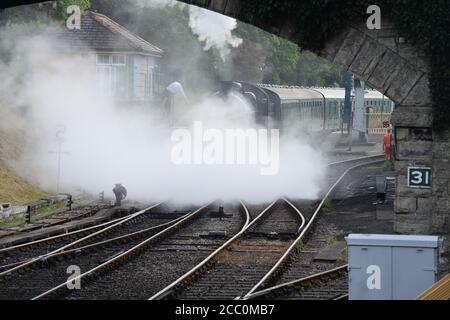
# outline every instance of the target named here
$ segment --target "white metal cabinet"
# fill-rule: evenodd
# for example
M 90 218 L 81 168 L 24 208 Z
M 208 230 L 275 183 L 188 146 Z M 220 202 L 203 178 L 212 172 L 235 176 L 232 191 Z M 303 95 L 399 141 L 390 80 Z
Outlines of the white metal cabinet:
M 349 276 L 349 299 L 365 299 L 369 300 L 380 299 L 414 299 L 437 280 L 438 246 L 439 241 L 438 236 L 397 235 L 351 234 L 346 239 L 348 246 Z

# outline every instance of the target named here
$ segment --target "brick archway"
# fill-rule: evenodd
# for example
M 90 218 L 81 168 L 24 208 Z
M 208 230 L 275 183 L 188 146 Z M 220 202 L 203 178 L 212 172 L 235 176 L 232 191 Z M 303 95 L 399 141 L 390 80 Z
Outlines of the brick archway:
M 396 108 L 392 115 L 392 123 L 396 126 L 397 138 L 397 158 L 395 165 L 398 176 L 397 180 L 395 209 L 396 213 L 395 230 L 400 233 L 437 233 L 450 231 L 450 161 L 450 132 L 432 133 L 432 106 L 429 87 L 430 68 L 427 55 L 405 41 L 388 21 L 383 20 L 380 30 L 370 30 L 363 24 L 349 26 L 337 36 L 327 42 L 322 50 L 313 52 L 346 70 L 351 72 L 374 88 L 383 93 L 396 103 Z M 253 21 L 241 8 L 244 0 L 179 0 L 183 2 L 208 9 L 256 26 L 264 30 L 292 41 L 296 44 L 292 26 L 299 22 L 287 20 L 275 23 L 270 19 L 260 19 Z M 433 183 L 431 189 L 410 189 L 407 185 L 407 166 L 428 166 L 433 168 Z

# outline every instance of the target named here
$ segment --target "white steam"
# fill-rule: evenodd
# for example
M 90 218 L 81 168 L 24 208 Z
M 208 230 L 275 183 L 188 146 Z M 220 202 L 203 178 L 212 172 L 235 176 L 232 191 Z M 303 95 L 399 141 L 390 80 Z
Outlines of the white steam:
M 200 41 L 204 42 L 204 49 L 207 50 L 214 48 L 218 50 L 223 60 L 225 60 L 226 56 L 230 53 L 230 48 L 236 48 L 242 43 L 242 39 L 238 38 L 231 33 L 236 27 L 237 23 L 236 20 L 220 14 L 193 6 L 189 7 L 190 13 L 190 18 L 189 25 L 194 33 L 197 35 Z
M 236 27 L 237 23 L 235 19 L 225 16 L 215 12 L 191 5 L 189 8 L 189 25 L 192 31 L 204 45 L 204 50 L 217 49 L 221 57 L 224 62 L 226 58 L 230 53 L 230 49 L 238 47 L 242 42 L 243 40 L 233 35 L 232 32 Z M 158 7 L 179 5 L 180 6 L 185 6 L 185 4 L 174 0 L 137 0 L 141 6 Z
M 156 7 L 173 6 L 178 5 L 183 6 L 186 4 L 177 1 L 175 0 L 135 0 L 140 6 L 147 7 Z
M 162 200 L 170 198 L 183 202 L 202 202 L 219 198 L 228 199 L 244 199 L 248 201 L 266 201 L 282 196 L 308 198 L 314 197 L 318 194 L 324 171 L 324 162 L 319 153 L 300 140 L 280 141 L 280 169 L 278 175 L 262 176 L 258 166 L 240 165 L 174 165 L 170 159 L 173 143 L 170 139 L 173 129 L 168 126 L 162 108 L 157 104 L 137 108 L 125 103 L 115 103 L 111 100 L 99 96 L 95 79 L 95 56 L 74 54 L 55 54 L 50 43 L 41 37 L 17 43 L 16 58 L 1 66 L 1 83 L 8 83 L 10 88 L 1 92 L 0 108 L 10 108 L 26 120 L 25 126 L 27 134 L 26 152 L 13 165 L 21 174 L 37 183 L 43 188 L 54 191 L 57 172 L 57 156 L 49 151 L 57 151 L 56 132 L 62 125 L 65 129 L 62 151 L 68 153 L 62 155 L 61 181 L 61 191 L 69 192 L 80 188 L 95 195 L 102 191 L 111 196 L 114 183 L 122 183 L 128 190 L 129 198 L 143 200 Z M 186 106 L 178 103 L 176 126 L 190 127 L 194 121 L 202 121 L 205 127 L 222 130 L 239 127 L 256 127 L 251 114 L 234 100 L 224 101 L 218 98 L 210 97 L 196 105 Z M 12 81 L 26 65 L 26 83 Z M 17 109 L 18 105 L 14 101 L 27 104 L 30 110 L 25 114 Z M 11 126 L 11 119 L 0 118 L 0 127 Z

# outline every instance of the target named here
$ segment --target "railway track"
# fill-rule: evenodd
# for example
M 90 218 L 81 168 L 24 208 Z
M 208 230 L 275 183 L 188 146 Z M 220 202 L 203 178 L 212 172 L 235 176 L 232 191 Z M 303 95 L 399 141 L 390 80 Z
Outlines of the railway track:
M 30 230 L 38 228 L 43 228 L 56 225 L 91 216 L 100 210 L 110 208 L 110 204 L 100 204 L 93 202 L 95 203 L 91 204 L 75 207 L 70 210 L 67 208 L 60 209 L 45 216 L 46 217 L 41 217 L 33 221 L 27 226 L 27 230 Z
M 22 244 L 5 247 L 0 249 L 0 271 L 4 271 L 13 266 L 17 265 L 35 257 L 40 256 L 55 250 L 61 247 L 95 232 L 124 219 L 127 217 L 122 217 L 101 224 L 62 234 L 60 234 L 37 240 L 28 242 Z
M 235 233 L 248 224 L 250 218 L 247 210 L 243 204 L 225 204 L 225 215 L 218 213 L 215 204 L 209 204 L 187 215 L 170 226 L 125 250 L 116 252 L 94 268 L 84 268 L 78 278 L 81 283 L 81 290 L 68 290 L 67 285 L 68 281 L 63 281 L 58 285 L 34 297 L 36 299 L 54 299 L 58 298 L 75 299 L 142 299 L 147 298 L 149 293 L 155 292 L 187 270 L 191 268 Z
M 372 156 L 368 156 L 356 158 L 334 162 L 329 163 L 327 166 L 328 168 L 327 177 L 324 187 L 323 185 L 323 190 L 329 190 L 332 185 L 339 179 L 342 174 L 346 172 L 346 170 L 356 167 L 362 166 L 365 164 L 375 163 L 384 161 L 385 155 L 374 155 Z
M 225 212 L 234 212 L 229 216 L 211 215 L 211 204 L 169 222 L 160 216 L 152 221 L 150 208 L 106 224 L 100 228 L 95 227 L 22 245 L 22 249 L 12 247 L 0 253 L 10 257 L 12 252 L 24 252 L 24 256 L 5 266 L 13 267 L 5 271 L 0 268 L 0 299 L 46 299 L 58 298 L 79 299 L 133 299 L 190 298 L 241 298 L 248 299 L 261 292 L 286 283 L 288 270 L 297 270 L 287 283 L 312 276 L 316 270 L 305 270 L 301 268 L 291 268 L 291 261 L 300 261 L 301 248 L 313 242 L 315 222 L 325 200 L 350 170 L 382 160 L 381 156 L 372 156 L 329 164 L 329 178 L 328 183 L 332 185 L 321 201 L 293 201 L 281 199 L 270 204 L 263 210 L 261 204 L 247 208 L 242 203 L 240 208 L 227 206 Z M 81 274 L 77 279 L 83 283 L 81 290 L 68 290 L 67 266 L 80 266 Z M 63 240 L 58 244 L 57 237 Z M 309 298 L 305 295 L 298 298 Z
M 362 166 L 383 161 L 383 156 L 372 156 L 333 163 L 329 164 L 330 171 L 327 190 L 321 201 L 301 201 L 293 202 L 283 199 L 291 208 L 297 211 L 302 220 L 296 236 L 281 246 L 274 243 L 261 243 L 251 246 L 246 241 L 250 234 L 254 235 L 259 233 L 250 230 L 253 223 L 258 223 L 267 211 L 275 208 L 274 202 L 256 218 L 252 222 L 243 233 L 232 239 L 204 261 L 176 281 L 153 296 L 149 299 L 203 299 L 207 298 L 218 299 L 233 299 L 241 297 L 246 299 L 253 294 L 280 279 L 289 268 L 288 263 L 294 260 L 301 260 L 298 256 L 316 225 L 317 218 L 326 200 L 331 194 L 334 189 L 350 171 Z M 277 237 L 289 230 L 285 225 L 283 231 L 277 232 L 272 230 L 265 236 Z M 304 215 L 297 207 L 307 208 Z M 310 269 L 306 274 L 312 274 Z
M 1 265 L 0 268 L 0 278 L 33 266 L 39 263 L 46 256 L 58 253 L 108 239 L 115 238 L 132 233 L 136 231 L 146 229 L 165 222 L 169 222 L 174 219 L 188 212 L 174 208 L 171 212 L 165 203 L 163 202 L 132 214 L 98 226 L 80 230 L 66 234 L 26 243 L 21 245 L 5 248 L 0 250 Z
M 268 206 L 244 229 L 178 280 L 151 297 L 151 299 L 175 298 L 180 299 L 231 299 L 249 290 L 283 253 L 305 224 L 305 219 L 292 203 L 285 199 L 279 199 Z
M 347 282 L 348 274 L 347 269 L 349 265 L 343 265 L 332 269 L 309 275 L 305 277 L 278 285 L 270 288 L 264 289 L 247 296 L 247 299 L 260 300 L 274 300 L 278 299 L 287 300 L 293 299 L 298 300 L 338 300 L 348 298 L 348 280 Z
M 48 200 L 41 200 L 36 203 L 29 205 L 32 209 L 31 220 L 29 223 L 25 223 L 12 227 L 4 227 L 0 228 L 5 234 L 2 238 L 17 235 L 22 233 L 51 227 L 88 217 L 91 217 L 101 210 L 110 208 L 111 206 L 105 203 L 99 203 L 95 200 L 88 204 L 76 206 L 70 209 L 67 207 L 61 208 L 47 214 L 43 214 L 35 213 L 36 208 L 42 208 L 46 206 L 50 206 L 52 204 Z M 0 248 L 4 246 L 1 243 Z M 62 201 L 57 203 L 62 204 Z
M 327 240 L 332 238 L 337 232 L 337 230 L 333 230 L 328 226 L 320 221 L 319 215 L 326 200 L 331 195 L 334 190 L 347 176 L 349 172 L 364 166 L 380 163 L 384 160 L 380 156 L 376 157 L 366 157 L 328 165 L 331 167 L 335 166 L 346 170 L 343 172 L 334 167 L 333 173 L 342 173 L 330 187 L 316 208 L 309 203 L 308 206 L 302 205 L 306 212 L 312 212 L 311 217 L 299 236 L 281 258 L 275 263 L 270 271 L 261 278 L 261 280 L 242 298 L 247 299 L 257 292 L 266 289 L 268 290 L 284 283 L 288 283 L 297 279 L 307 277 L 321 269 L 330 268 L 330 263 L 320 263 L 314 262 L 314 258 L 318 252 L 329 244 Z M 342 262 L 337 261 L 331 266 L 335 267 Z
M 159 205 L 149 211 L 157 215 L 152 219 L 155 224 L 132 232 L 103 240 L 80 247 L 70 249 L 44 256 L 33 264 L 33 268 L 22 269 L 13 275 L 6 275 L 0 279 L 0 299 L 29 299 L 67 280 L 68 276 L 67 271 L 70 266 L 75 266 L 81 270 L 88 270 L 95 267 L 111 257 L 132 247 L 143 240 L 172 225 L 183 218 L 183 216 L 169 220 L 158 212 Z M 159 220 L 157 217 L 158 213 L 160 216 Z

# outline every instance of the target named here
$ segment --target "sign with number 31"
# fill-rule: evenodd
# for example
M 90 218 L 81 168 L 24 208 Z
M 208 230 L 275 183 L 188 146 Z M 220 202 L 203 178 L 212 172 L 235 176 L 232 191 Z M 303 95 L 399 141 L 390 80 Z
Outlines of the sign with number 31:
M 408 167 L 408 187 L 413 188 L 431 188 L 432 175 L 432 171 L 431 168 L 427 167 Z

